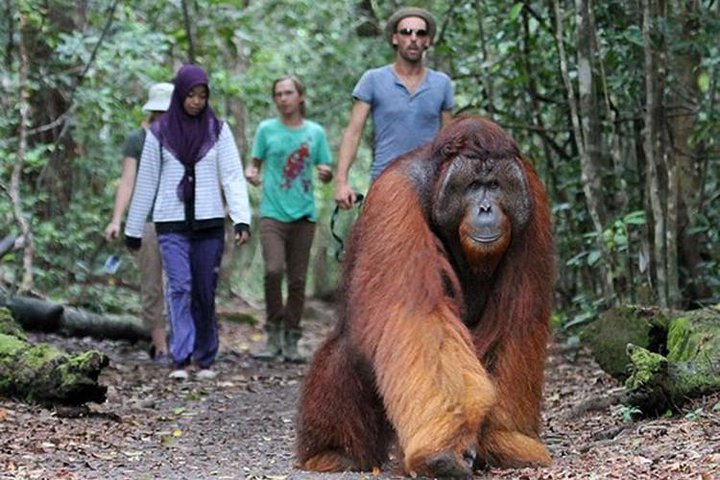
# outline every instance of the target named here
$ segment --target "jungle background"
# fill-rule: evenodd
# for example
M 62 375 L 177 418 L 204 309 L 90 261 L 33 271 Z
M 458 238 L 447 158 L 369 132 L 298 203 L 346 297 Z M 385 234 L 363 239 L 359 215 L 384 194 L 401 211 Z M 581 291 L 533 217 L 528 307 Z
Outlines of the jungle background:
M 552 0 L 509 2 L 492 0 L 413 1 L 435 13 L 439 25 L 435 45 L 428 53 L 428 65 L 450 74 L 454 85 L 457 112 L 487 115 L 511 133 L 540 174 L 551 199 L 557 255 L 556 309 L 553 319 L 560 342 L 573 344 L 576 330 L 612 306 L 627 304 L 653 305 L 690 310 L 720 303 L 720 120 L 720 2 L 713 0 Z M 292 73 L 305 82 L 308 117 L 324 125 L 335 154 L 351 107 L 350 92 L 364 70 L 391 62 L 393 53 L 381 35 L 386 17 L 405 2 L 361 0 L 170 0 L 2 0 L 0 28 L 0 109 L 0 289 L 9 294 L 32 294 L 99 313 L 139 313 L 137 270 L 121 242 L 106 244 L 101 234 L 111 216 L 125 136 L 143 120 L 142 106 L 150 83 L 170 80 L 180 64 L 193 61 L 208 69 L 212 85 L 211 106 L 231 124 L 246 162 L 257 123 L 276 113 L 269 91 L 273 78 Z M 234 248 L 229 241 L 223 265 L 219 305 L 262 307 L 262 261 L 257 233 L 248 247 Z M 331 185 L 316 187 L 320 215 L 309 276 L 308 295 L 331 301 L 341 271 L 329 225 L 334 205 Z M 581 396 L 577 389 L 606 390 L 611 384 L 598 376 L 596 367 L 583 363 L 581 370 L 556 369 L 566 382 L 550 386 L 550 418 L 566 418 L 562 406 L 569 396 Z M 279 371 L 251 374 L 223 388 L 253 393 L 252 381 L 290 385 L 280 398 L 293 398 L 300 371 L 286 366 Z M 645 431 L 673 430 L 673 439 L 695 437 L 717 463 L 720 448 L 690 426 L 659 423 Z M 368 189 L 369 124 L 350 181 L 360 192 Z M 0 421 L 15 414 L 19 426 L 43 420 L 35 411 L 2 404 Z M 158 381 L 139 376 L 135 381 L 129 409 Z M 127 372 L 123 347 L 112 343 L 114 377 Z M 344 238 L 358 212 L 341 212 L 337 233 Z M 556 450 L 577 448 L 560 426 Z M 113 253 L 122 257 L 121 267 L 111 275 L 103 265 Z M 719 405 L 718 397 L 691 410 L 697 417 Z M 596 443 L 620 435 L 610 420 Z M 187 386 L 171 393 L 185 401 L 198 392 Z M 291 435 L 289 413 L 280 428 L 283 438 Z M 167 397 L 157 405 L 180 411 Z M 630 448 L 646 441 L 636 435 L 628 440 Z M 252 204 L 257 205 L 260 191 L 250 187 Z M 571 382 L 600 378 L 590 386 Z M 87 343 L 66 345 L 71 349 L 88 348 Z M 222 391 L 211 394 L 224 405 Z M 120 398 L 121 386 L 109 398 Z M 719 431 L 716 418 L 710 432 Z

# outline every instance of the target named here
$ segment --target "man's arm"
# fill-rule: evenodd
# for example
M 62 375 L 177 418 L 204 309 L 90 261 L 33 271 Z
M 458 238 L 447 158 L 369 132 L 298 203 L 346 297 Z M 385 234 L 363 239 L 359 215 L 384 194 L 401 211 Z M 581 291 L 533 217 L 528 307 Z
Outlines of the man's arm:
M 333 177 L 332 169 L 327 165 L 323 164 L 319 164 L 316 168 L 319 180 L 323 183 L 327 183 L 331 181 Z
M 337 173 L 336 177 L 335 198 L 336 202 L 343 208 L 348 209 L 352 207 L 357 196 L 348 184 L 348 176 L 350 168 L 355 159 L 357 152 L 361 136 L 363 130 L 371 108 L 370 104 L 356 100 L 352 108 L 348 125 L 344 132 L 339 151 Z
M 262 167 L 262 160 L 258 158 L 252 158 L 250 164 L 246 167 L 245 172 L 245 177 L 248 182 L 252 185 L 258 187 L 261 183 L 260 174 Z
M 115 198 L 112 219 L 104 231 L 104 238 L 109 241 L 118 237 L 120 230 L 121 221 L 125 211 L 130 201 L 134 186 L 137 168 L 137 159 L 132 157 L 126 156 L 122 162 L 121 176 Z
M 441 116 L 441 127 L 447 126 L 448 124 L 453 118 L 452 112 L 448 110 L 443 110 Z

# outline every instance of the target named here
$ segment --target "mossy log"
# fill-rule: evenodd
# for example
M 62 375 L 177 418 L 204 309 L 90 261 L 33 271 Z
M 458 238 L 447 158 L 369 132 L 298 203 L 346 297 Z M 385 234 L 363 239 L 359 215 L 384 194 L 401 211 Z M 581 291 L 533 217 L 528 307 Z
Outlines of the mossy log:
M 627 306 L 612 308 L 584 330 L 581 336 L 592 348 L 594 356 L 602 368 L 613 376 L 625 382 L 626 402 L 637 407 L 647 415 L 658 415 L 670 410 L 678 410 L 686 400 L 720 390 L 720 305 L 693 311 L 673 311 L 668 309 Z
M 16 296 L 0 300 L 0 306 L 7 306 L 16 320 L 28 331 L 34 331 L 55 332 L 63 335 L 77 337 L 89 336 L 98 339 L 127 340 L 132 342 L 150 339 L 150 333 L 138 318 L 127 315 L 98 314 L 81 309 L 59 305 L 45 300 L 21 296 Z
M 89 402 L 101 403 L 105 401 L 107 387 L 98 384 L 98 377 L 102 369 L 110 363 L 108 357 L 100 352 L 93 350 L 71 356 L 47 344 L 30 344 L 21 327 L 14 321 L 8 308 L 0 308 L 0 395 L 19 399 L 30 403 L 55 404 L 77 406 Z

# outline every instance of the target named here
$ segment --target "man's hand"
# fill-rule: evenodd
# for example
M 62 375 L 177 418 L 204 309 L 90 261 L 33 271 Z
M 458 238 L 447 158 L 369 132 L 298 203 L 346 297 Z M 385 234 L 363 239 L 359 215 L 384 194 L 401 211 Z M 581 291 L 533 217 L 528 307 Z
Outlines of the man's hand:
M 333 177 L 332 169 L 327 165 L 319 165 L 315 168 L 317 168 L 318 179 L 323 183 L 327 183 L 331 181 Z
M 344 209 L 348 209 L 352 208 L 356 200 L 357 196 L 356 192 L 345 182 L 336 182 L 335 195 L 335 200 L 338 205 Z
M 248 182 L 249 183 L 254 186 L 259 186 L 261 182 L 260 179 L 260 173 L 258 168 L 253 164 L 246 166 L 245 173 L 245 177 Z
M 106 241 L 111 241 L 118 238 L 120 230 L 120 224 L 116 222 L 110 222 L 107 226 L 104 232 L 104 237 Z

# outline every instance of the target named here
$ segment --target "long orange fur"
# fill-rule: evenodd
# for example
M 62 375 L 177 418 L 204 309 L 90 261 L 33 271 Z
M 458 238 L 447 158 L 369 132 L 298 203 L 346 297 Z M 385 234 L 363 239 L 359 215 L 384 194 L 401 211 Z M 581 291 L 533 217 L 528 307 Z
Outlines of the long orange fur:
M 548 201 L 533 166 L 517 154 L 530 193 L 532 209 L 528 225 L 522 232 L 513 233 L 511 245 L 494 260 L 498 267 L 492 282 L 477 282 L 489 300 L 470 328 L 463 323 L 464 297 L 477 292 L 461 291 L 460 282 L 440 239 L 431 231 L 425 207 L 405 167 L 432 152 L 429 148 L 400 159 L 373 184 L 362 215 L 354 229 L 345 264 L 338 327 L 315 354 L 302 390 L 298 420 L 298 467 L 316 471 L 368 470 L 385 464 L 391 443 L 396 439 L 405 471 L 430 476 L 425 460 L 446 451 L 459 460 L 471 448 L 485 464 L 504 466 L 543 465 L 550 463 L 550 455 L 539 439 L 544 361 L 552 296 L 553 250 Z M 472 118 L 455 124 L 441 134 L 432 151 L 441 159 L 436 177 L 440 178 L 455 154 L 464 148 L 468 138 L 490 153 L 517 150 L 511 138 L 490 121 Z

